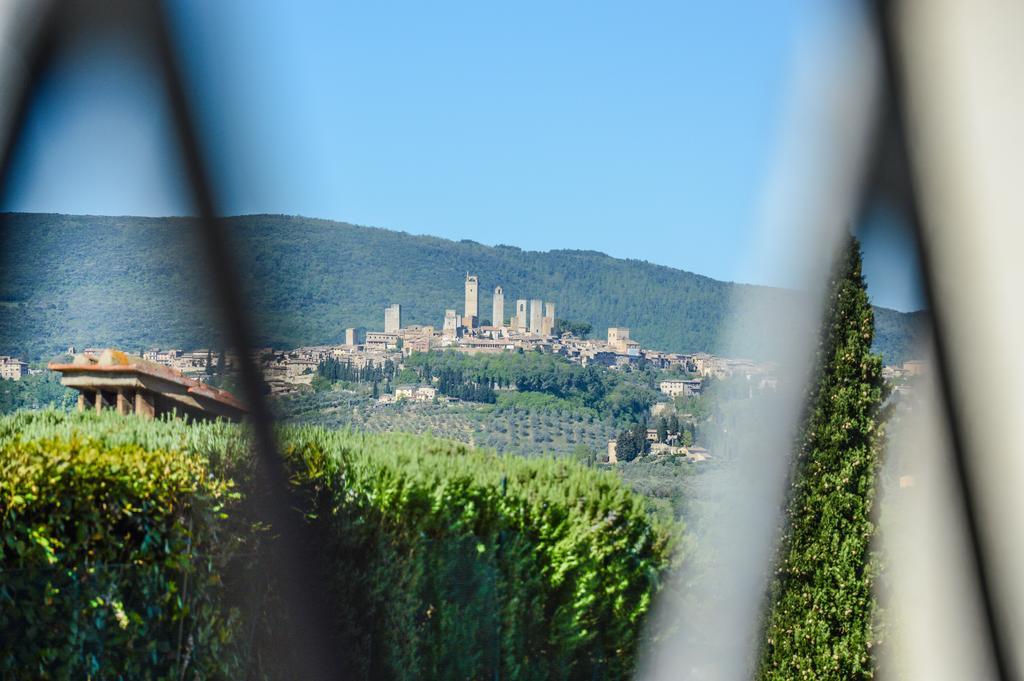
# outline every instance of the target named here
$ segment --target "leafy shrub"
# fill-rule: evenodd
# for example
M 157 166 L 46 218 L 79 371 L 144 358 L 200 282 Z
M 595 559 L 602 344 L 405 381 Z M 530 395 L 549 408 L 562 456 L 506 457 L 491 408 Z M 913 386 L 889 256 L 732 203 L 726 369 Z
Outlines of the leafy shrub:
M 0 380 L 0 413 L 11 413 L 19 409 L 38 409 L 52 407 L 68 411 L 73 407 L 77 398 L 77 391 L 61 386 L 58 374 L 47 372 L 42 374 L 28 375 L 18 380 Z
M 0 457 L 0 527 L 3 535 L 0 598 L 0 673 L 5 677 L 64 678 L 185 678 L 233 678 L 243 665 L 235 645 L 239 613 L 226 605 L 222 575 L 238 540 L 232 541 L 227 512 L 239 498 L 230 480 L 212 474 L 206 456 L 126 443 L 112 443 L 89 437 L 87 428 L 69 437 L 20 438 L 5 427 Z M 33 423 L 27 418 L 6 419 L 4 425 Z
M 351 675 L 375 678 L 482 678 L 495 675 L 523 679 L 623 677 L 632 672 L 643 622 L 673 547 L 671 528 L 648 517 L 643 500 L 610 475 L 566 461 L 501 457 L 447 441 L 404 434 L 371 435 L 304 427 L 281 429 L 280 439 L 291 473 L 296 506 L 312 522 L 336 620 L 337 649 Z M 226 588 L 224 577 L 244 561 L 267 573 L 256 550 L 251 509 L 238 494 L 252 487 L 245 430 L 232 425 L 140 420 L 113 415 L 38 413 L 0 418 L 0 504 L 4 536 L 0 598 L 0 668 L 4 673 L 48 677 L 181 678 L 233 678 L 271 673 L 257 651 L 241 643 L 240 631 L 283 625 L 257 608 L 238 609 L 240 594 Z M 249 590 L 243 596 L 263 603 L 267 597 Z M 277 591 L 271 579 L 262 588 Z
M 341 649 L 356 653 L 360 643 L 377 654 L 356 655 L 351 663 L 384 678 L 479 678 L 491 676 L 497 666 L 507 678 L 590 678 L 593 669 L 603 669 L 609 678 L 622 678 L 632 672 L 641 626 L 669 557 L 670 532 L 647 517 L 643 500 L 626 489 L 614 475 L 590 471 L 570 461 L 497 457 L 454 443 L 399 434 L 372 436 L 310 429 L 289 434 L 287 455 L 302 462 L 300 486 L 311 491 L 320 480 L 327 486 L 309 498 L 309 509 L 320 519 L 325 545 L 338 562 L 333 566 L 335 598 L 360 614 Z

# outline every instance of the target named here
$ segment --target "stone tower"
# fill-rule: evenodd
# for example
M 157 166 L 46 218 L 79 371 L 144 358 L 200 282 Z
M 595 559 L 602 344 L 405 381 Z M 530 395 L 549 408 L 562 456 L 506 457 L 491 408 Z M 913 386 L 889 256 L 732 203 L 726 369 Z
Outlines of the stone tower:
M 540 334 L 542 331 L 543 307 L 543 301 L 539 299 L 532 299 L 530 302 L 530 313 L 529 332 L 532 334 Z
M 607 344 L 616 352 L 625 354 L 629 340 L 629 328 L 625 327 L 608 327 Z
M 505 323 L 504 316 L 504 296 L 502 286 L 497 286 L 494 291 L 493 296 L 493 300 L 491 324 L 496 327 L 504 327 Z
M 391 305 L 385 309 L 384 322 L 384 333 L 397 333 L 401 328 L 401 305 L 396 303 Z
M 522 333 L 526 333 L 528 326 L 527 315 L 527 300 L 523 299 L 518 299 L 516 305 L 515 331 Z
M 452 339 L 458 337 L 460 328 L 462 323 L 455 309 L 446 309 L 442 330 L 442 334 L 444 338 Z
M 542 321 L 542 335 L 548 336 L 552 335 L 554 331 L 555 313 L 555 304 L 552 302 L 545 302 L 545 312 Z
M 477 327 L 478 317 L 478 276 L 467 274 L 465 284 L 465 309 L 463 319 L 463 323 L 466 327 L 471 329 Z

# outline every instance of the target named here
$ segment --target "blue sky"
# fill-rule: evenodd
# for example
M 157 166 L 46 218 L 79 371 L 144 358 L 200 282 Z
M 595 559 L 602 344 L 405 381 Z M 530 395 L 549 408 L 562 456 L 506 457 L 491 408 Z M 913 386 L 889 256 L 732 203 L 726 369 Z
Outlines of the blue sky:
M 366 3 L 185 0 L 173 4 L 175 25 L 225 212 L 299 214 L 491 244 L 508 243 L 528 249 L 583 248 L 670 265 L 726 280 L 786 284 L 739 254 L 755 229 L 801 36 L 829 28 L 830 19 L 813 0 L 634 3 Z M 109 46 L 58 68 L 40 92 L 8 203 L 8 209 L 107 214 L 177 215 L 189 211 L 166 130 L 164 103 L 146 68 Z M 878 303 L 906 310 L 919 306 L 912 276 L 892 276 L 904 259 L 868 254 L 868 280 L 888 281 L 872 292 Z

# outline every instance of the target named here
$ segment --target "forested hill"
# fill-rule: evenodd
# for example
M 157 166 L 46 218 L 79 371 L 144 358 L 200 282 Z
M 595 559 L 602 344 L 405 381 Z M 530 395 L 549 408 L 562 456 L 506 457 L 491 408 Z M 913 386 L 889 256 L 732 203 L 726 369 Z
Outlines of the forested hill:
M 259 215 L 226 219 L 238 249 L 261 344 L 284 347 L 342 341 L 345 326 L 383 327 L 383 307 L 392 302 L 402 303 L 404 323 L 441 325 L 445 308 L 463 309 L 463 282 L 467 271 L 480 275 L 480 316 L 491 316 L 491 291 L 500 284 L 505 292 L 506 316 L 512 315 L 516 298 L 555 300 L 557 317 L 591 323 L 598 335 L 611 325 L 627 326 L 644 346 L 676 351 L 701 351 L 763 358 L 755 322 L 737 346 L 725 347 L 719 333 L 730 320 L 730 302 L 739 285 L 769 311 L 800 303 L 800 295 L 791 291 L 733 284 L 646 262 L 613 258 L 593 251 L 528 252 L 512 246 L 493 247 L 302 217 Z M 203 275 L 201 252 L 188 219 L 9 214 L 3 215 L 3 265 L 0 274 L 0 308 L 5 312 L 0 337 L 0 352 L 37 358 L 74 346 L 117 345 L 134 351 L 146 346 L 204 347 L 217 345 L 216 322 L 205 313 L 212 298 Z M 908 357 L 921 316 L 876 309 L 877 347 L 891 363 Z

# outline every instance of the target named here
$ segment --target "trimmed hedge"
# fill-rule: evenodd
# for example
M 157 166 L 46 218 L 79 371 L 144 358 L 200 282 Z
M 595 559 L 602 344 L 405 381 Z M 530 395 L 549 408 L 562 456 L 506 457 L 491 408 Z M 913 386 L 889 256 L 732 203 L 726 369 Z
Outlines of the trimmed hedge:
M 355 678 L 479 678 L 499 672 L 504 678 L 622 678 L 633 670 L 645 617 L 672 552 L 674 531 L 646 515 L 642 499 L 624 488 L 615 476 L 562 461 L 495 456 L 442 440 L 401 434 L 371 435 L 303 428 L 281 430 L 280 437 L 291 470 L 296 506 L 306 514 L 321 542 L 311 549 L 323 567 L 343 666 Z M 180 677 L 180 669 L 203 678 L 234 678 L 244 674 L 273 674 L 252 644 L 254 630 L 285 626 L 267 600 L 224 583 L 240 561 L 261 570 L 251 506 L 242 502 L 237 491 L 251 489 L 245 432 L 231 425 L 149 422 L 112 415 L 61 415 L 45 412 L 0 418 L 0 507 L 5 535 L 19 538 L 4 545 L 0 599 L 0 669 L 53 677 L 140 678 Z
M 194 453 L 147 448 L 134 443 L 107 443 L 87 436 L 89 429 L 80 418 L 82 435 L 11 438 L 8 430 L 13 424 L 40 425 L 34 417 L 3 419 L 5 435 L 0 454 L 0 513 L 3 539 L 0 584 L 0 672 L 6 678 L 180 678 L 177 670 L 186 668 L 201 678 L 235 675 L 242 662 L 233 645 L 239 612 L 226 604 L 221 576 L 235 544 L 226 512 L 239 496 L 230 480 L 210 474 L 207 459 Z M 51 413 L 42 420 L 60 423 Z

